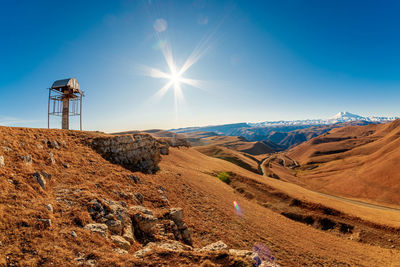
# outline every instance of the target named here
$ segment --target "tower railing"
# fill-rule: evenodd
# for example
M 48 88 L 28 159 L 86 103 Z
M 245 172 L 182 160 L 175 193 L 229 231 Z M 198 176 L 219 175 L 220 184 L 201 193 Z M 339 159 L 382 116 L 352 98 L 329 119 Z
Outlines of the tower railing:
M 70 127 L 68 126 L 69 122 L 68 117 L 75 116 L 79 116 L 80 122 L 80 129 L 82 132 L 82 99 L 83 95 L 79 94 L 71 94 L 67 95 L 67 96 L 58 90 L 52 88 L 48 88 L 49 92 L 48 103 L 48 128 L 50 128 L 50 120 L 51 116 L 63 117 L 64 115 L 62 127 L 63 129 L 67 129 Z M 66 107 L 66 111 L 62 110 Z M 66 122 L 64 121 L 66 118 Z M 67 116 L 67 118 L 64 117 Z

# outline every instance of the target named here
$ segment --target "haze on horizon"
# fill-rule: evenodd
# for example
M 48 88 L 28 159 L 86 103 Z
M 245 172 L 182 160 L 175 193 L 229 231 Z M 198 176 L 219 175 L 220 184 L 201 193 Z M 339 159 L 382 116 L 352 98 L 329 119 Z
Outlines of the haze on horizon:
M 400 79 L 398 64 L 400 57 L 400 21 L 398 17 L 400 6 L 398 1 L 331 1 L 161 1 L 43 1 L 4 2 L 0 14 L 0 33 L 4 38 L 0 45 L 0 125 L 45 128 L 47 124 L 47 88 L 57 79 L 76 77 L 86 94 L 84 101 L 84 130 L 116 131 L 157 128 L 165 129 L 228 123 L 328 118 L 342 110 L 365 116 L 399 116 L 398 107 Z M 155 68 L 170 75 L 164 52 L 166 47 L 170 47 L 176 68 L 180 70 L 188 58 L 196 59 L 181 77 L 201 80 L 201 89 L 180 82 L 183 98 L 176 112 L 173 87 L 158 98 L 153 97 L 169 81 L 143 75 L 144 66 Z

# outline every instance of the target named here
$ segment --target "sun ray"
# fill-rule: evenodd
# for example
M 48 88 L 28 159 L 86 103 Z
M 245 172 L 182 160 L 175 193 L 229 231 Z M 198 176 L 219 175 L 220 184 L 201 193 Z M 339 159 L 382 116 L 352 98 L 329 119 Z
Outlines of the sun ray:
M 158 91 L 157 92 L 154 96 L 157 98 L 161 98 L 169 89 L 173 84 L 173 82 L 171 81 L 166 84 Z

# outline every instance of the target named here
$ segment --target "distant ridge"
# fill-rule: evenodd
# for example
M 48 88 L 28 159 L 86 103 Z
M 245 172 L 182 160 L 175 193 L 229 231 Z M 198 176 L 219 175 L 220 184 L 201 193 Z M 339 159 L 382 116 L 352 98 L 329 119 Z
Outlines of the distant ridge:
M 294 121 L 269 121 L 254 123 L 242 123 L 219 125 L 215 125 L 199 127 L 191 127 L 169 130 L 172 132 L 183 134 L 194 132 L 211 132 L 215 134 L 226 136 L 242 136 L 251 141 L 259 141 L 268 142 L 268 146 L 273 147 L 273 143 L 278 147 L 274 150 L 279 150 L 286 149 L 320 135 L 334 128 L 342 127 L 346 126 L 365 125 L 377 123 L 377 124 L 389 122 L 399 118 L 397 117 L 380 117 L 372 116 L 366 117 L 347 112 L 340 112 L 335 115 L 326 119 L 292 120 Z
M 366 117 L 354 114 L 347 112 L 340 112 L 335 115 L 327 119 L 312 119 L 304 120 L 282 121 L 269 121 L 254 123 L 247 123 L 252 127 L 256 127 L 279 126 L 284 126 L 305 125 L 325 125 L 339 123 L 357 121 L 364 121 L 376 123 L 388 122 L 400 118 L 398 117 L 384 117 L 370 116 Z

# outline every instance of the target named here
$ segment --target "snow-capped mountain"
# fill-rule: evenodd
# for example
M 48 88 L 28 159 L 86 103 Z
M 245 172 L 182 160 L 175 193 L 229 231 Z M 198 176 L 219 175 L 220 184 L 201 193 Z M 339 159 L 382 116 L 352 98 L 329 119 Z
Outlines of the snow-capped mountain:
M 372 116 L 366 117 L 354 114 L 347 112 L 340 112 L 333 117 L 326 119 L 313 119 L 305 120 L 283 121 L 269 121 L 254 123 L 248 123 L 250 126 L 255 127 L 278 126 L 285 126 L 306 125 L 325 125 L 339 123 L 355 121 L 364 121 L 378 123 L 386 122 L 394 120 L 400 117 L 378 117 Z

